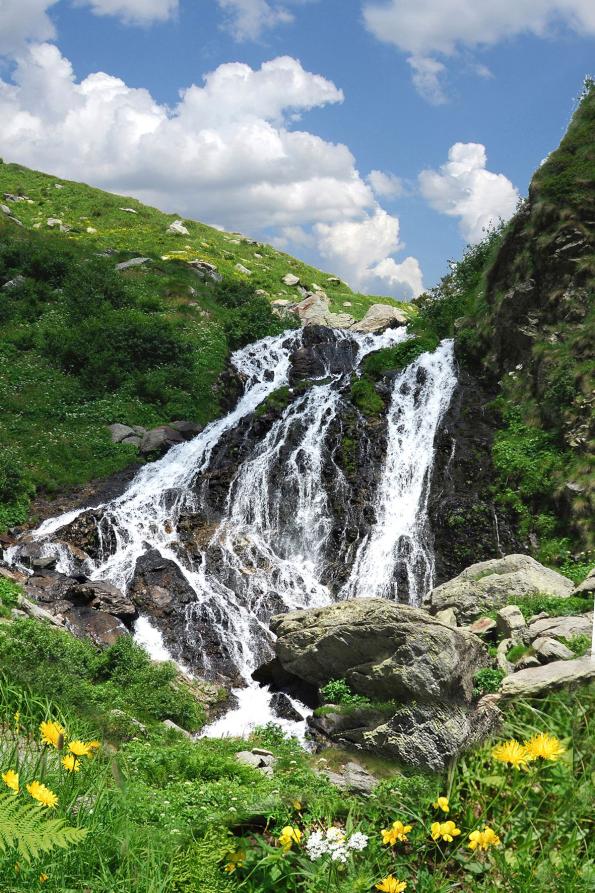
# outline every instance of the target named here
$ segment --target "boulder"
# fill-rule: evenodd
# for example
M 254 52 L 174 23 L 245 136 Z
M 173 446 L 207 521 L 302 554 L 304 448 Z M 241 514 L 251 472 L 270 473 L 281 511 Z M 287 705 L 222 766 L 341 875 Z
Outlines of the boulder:
M 480 562 L 469 567 L 456 577 L 432 590 L 427 597 L 432 613 L 451 607 L 456 611 L 459 621 L 470 622 L 483 613 L 515 602 L 518 597 L 531 594 L 544 593 L 560 597 L 570 597 L 574 587 L 572 582 L 560 574 L 545 567 L 529 556 L 521 554 L 513 554 L 501 558 Z
M 236 263 L 235 268 L 235 270 L 243 275 L 250 276 L 252 275 L 252 271 L 250 270 L 242 264 L 240 263 Z
M 354 761 L 349 761 L 340 772 L 335 772 L 327 769 L 321 770 L 321 774 L 325 776 L 332 784 L 341 789 L 360 796 L 370 796 L 370 795 L 378 783 L 378 779 L 358 763 Z
M 543 637 L 571 639 L 575 636 L 591 636 L 593 627 L 593 614 L 584 614 L 576 616 L 550 617 L 545 618 L 535 621 L 529 625 L 527 630 L 529 639 L 533 640 L 539 637 Z
M 532 644 L 532 648 L 539 660 L 544 663 L 556 660 L 566 660 L 573 659 L 576 655 L 565 645 L 556 639 L 546 636 L 542 636 L 535 639 Z
M 467 628 L 472 633 L 481 637 L 489 638 L 493 638 L 497 629 L 497 624 L 495 620 L 489 617 L 482 617 L 470 624 Z
M 374 304 L 368 310 L 362 320 L 353 325 L 352 330 L 364 333 L 378 333 L 390 328 L 407 324 L 407 316 L 400 310 L 392 305 L 380 304 Z
M 181 220 L 176 220 L 171 223 L 167 229 L 167 234 L 184 235 L 189 235 L 189 231 L 186 227 Z
M 322 292 L 318 292 L 307 297 L 292 308 L 292 312 L 298 316 L 302 325 L 306 326 L 313 325 L 324 326 L 328 325 L 328 317 L 330 313 L 330 305 L 328 297 Z
M 143 437 L 140 446 L 140 450 L 141 454 L 145 455 L 156 452 L 160 453 L 164 452 L 172 446 L 184 442 L 184 438 L 180 432 L 168 426 L 161 426 L 147 432 Z
M 120 589 L 107 582 L 89 580 L 81 583 L 77 583 L 68 590 L 67 597 L 70 601 L 87 603 L 92 608 L 98 611 L 103 611 L 121 619 L 130 621 L 136 616 L 137 612 L 133 603 Z
M 456 613 L 453 608 L 448 608 L 441 611 L 436 614 L 436 620 L 449 626 L 453 627 L 457 627 L 457 620 Z
M 115 616 L 95 610 L 87 606 L 73 606 L 67 610 L 63 612 L 64 619 L 69 630 L 79 638 L 87 638 L 100 647 L 108 647 L 114 644 L 122 635 L 129 635 L 126 627 Z
M 188 263 L 191 268 L 192 268 L 199 278 L 203 279 L 209 279 L 215 282 L 221 282 L 223 277 L 219 272 L 217 267 L 213 264 L 199 259 L 197 259 Z
M 131 259 L 117 264 L 115 269 L 119 271 L 123 271 L 132 268 L 138 267 L 150 262 L 150 258 L 144 257 L 136 257 Z
M 587 576 L 575 589 L 572 594 L 578 596 L 579 596 L 585 593 L 590 593 L 595 592 L 595 566 Z
M 538 696 L 561 687 L 577 684 L 586 684 L 595 680 L 595 662 L 590 655 L 578 659 L 555 661 L 540 667 L 525 669 L 507 676 L 501 684 L 501 694 L 506 697 L 529 697 Z
M 20 274 L 3 284 L 2 289 L 8 291 L 18 288 L 26 283 L 26 279 Z
M 321 326 L 309 325 L 304 331 L 301 346 L 292 352 L 290 359 L 291 366 L 290 378 L 292 382 L 321 377 L 326 375 L 347 373 L 353 369 L 354 364 L 357 353 L 357 344 L 353 341 L 346 339 L 339 339 L 332 330 Z
M 190 740 L 193 738 L 192 734 L 178 725 L 170 719 L 166 719 L 162 721 L 162 725 L 167 729 L 183 736 Z
M 112 443 L 121 443 L 125 438 L 136 435 L 132 427 L 119 423 L 115 423 L 108 426 L 108 430 L 110 431 Z
M 442 624 L 422 610 L 380 599 L 362 599 L 345 601 L 325 608 L 296 611 L 272 618 L 271 629 L 277 637 L 276 654 L 284 669 L 312 684 L 321 686 L 334 678 L 344 678 L 354 692 L 365 695 L 376 701 L 409 700 L 429 701 L 446 699 L 468 703 L 472 698 L 473 676 L 477 669 L 487 663 L 487 654 L 481 641 L 472 634 Z
M 525 629 L 526 625 L 525 619 L 520 609 L 515 605 L 509 605 L 500 609 L 497 613 L 497 619 L 496 621 L 498 630 L 503 636 L 515 638 Z
M 297 722 L 303 721 L 303 715 L 296 710 L 287 694 L 283 692 L 276 692 L 271 695 L 270 703 L 271 709 L 274 715 L 280 718 Z
M 287 273 L 282 280 L 284 284 L 291 287 L 300 285 L 300 278 L 292 273 Z
M 180 433 L 185 439 L 190 440 L 199 434 L 203 430 L 203 426 L 199 425 L 196 423 L 186 420 L 177 420 L 169 423 L 169 427 Z

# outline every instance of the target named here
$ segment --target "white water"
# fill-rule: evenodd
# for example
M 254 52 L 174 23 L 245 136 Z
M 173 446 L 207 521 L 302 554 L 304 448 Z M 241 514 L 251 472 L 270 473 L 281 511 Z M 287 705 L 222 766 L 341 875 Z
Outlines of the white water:
M 123 495 L 93 510 L 102 516 L 98 528 L 103 547 L 99 559 L 89 563 L 88 575 L 125 587 L 131 582 L 138 558 L 153 548 L 177 565 L 197 596 L 186 612 L 185 641 L 202 657 L 206 650 L 199 634 L 205 623 L 217 632 L 223 653 L 248 685 L 235 691 L 239 706 L 209 728 L 209 734 L 237 734 L 271 719 L 268 691 L 251 682 L 251 673 L 270 652 L 268 622 L 272 614 L 305 607 L 326 605 L 336 598 L 321 581 L 327 560 L 326 549 L 332 521 L 324 478 L 331 466 L 335 490 L 348 486 L 327 447 L 327 435 L 341 404 L 340 375 L 328 375 L 293 401 L 239 467 L 229 489 L 225 511 L 199 561 L 193 561 L 178 548 L 177 524 L 183 511 L 201 508 L 200 488 L 193 486 L 209 466 L 214 449 L 277 388 L 287 385 L 291 352 L 301 345 L 301 330 L 263 340 L 235 353 L 231 361 L 246 383 L 244 394 L 231 414 L 213 423 L 190 442 L 173 448 L 159 461 L 144 465 Z M 434 354 L 425 354 L 395 379 L 388 415 L 388 447 L 375 504 L 376 521 L 367 537 L 358 545 L 350 576 L 339 597 L 379 596 L 396 598 L 402 594 L 397 578 L 406 581 L 410 600 L 415 603 L 432 584 L 434 567 L 427 508 L 435 435 L 456 383 L 452 344 L 445 341 Z M 43 523 L 33 535 L 60 559 L 60 571 L 68 572 L 67 551 L 54 537 L 82 512 L 71 512 Z M 367 353 L 405 340 L 407 331 L 402 327 L 376 336 L 335 333 L 358 343 L 357 366 Z M 136 623 L 135 636 L 157 660 L 171 656 L 160 633 L 146 617 Z

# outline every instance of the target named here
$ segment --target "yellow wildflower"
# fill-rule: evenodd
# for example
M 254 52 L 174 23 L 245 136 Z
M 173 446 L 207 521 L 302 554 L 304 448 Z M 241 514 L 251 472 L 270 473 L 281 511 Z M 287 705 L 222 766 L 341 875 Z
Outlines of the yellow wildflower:
M 8 770 L 1 775 L 2 779 L 7 787 L 17 793 L 19 792 L 19 777 L 18 773 L 13 770 Z
M 42 872 L 39 876 L 39 881 L 40 883 L 44 883 L 48 880 L 49 876 L 46 874 Z
M 42 722 L 39 727 L 43 743 L 59 749 L 63 746 L 65 733 L 65 730 L 59 723 L 51 721 L 53 722 Z
M 514 739 L 502 743 L 493 748 L 492 753 L 492 757 L 499 762 L 508 763 L 516 769 L 525 767 L 530 758 L 527 748 Z
M 285 851 L 289 851 L 291 848 L 293 843 L 300 844 L 302 833 L 299 828 L 290 826 L 285 826 L 282 831 L 279 837 L 279 841 Z
M 63 757 L 61 762 L 65 769 L 69 772 L 76 772 L 80 771 L 80 762 L 74 754 L 68 754 Z
M 20 727 L 20 712 L 21 711 L 17 710 L 14 715 L 14 721 L 16 730 L 19 731 Z
M 400 881 L 391 874 L 386 877 L 380 882 L 375 885 L 376 889 L 385 893 L 401 893 L 407 888 L 407 883 L 403 881 Z
M 69 743 L 68 747 L 69 751 L 77 757 L 81 757 L 83 756 L 87 757 L 91 755 L 92 750 L 90 749 L 89 745 L 79 740 L 74 740 Z
M 229 855 L 229 861 L 224 867 L 224 871 L 230 874 L 234 872 L 239 868 L 243 867 L 245 860 L 245 853 L 240 851 L 236 851 Z
M 445 813 L 449 813 L 449 799 L 441 795 L 432 805 L 434 809 L 440 809 Z
M 292 805 L 293 805 L 294 810 L 299 811 L 301 811 L 302 807 L 302 803 L 298 800 L 294 800 Z
M 58 802 L 58 798 L 55 793 L 54 793 L 43 784 L 35 780 L 26 785 L 27 790 L 32 797 L 44 806 L 51 808 L 55 807 Z
M 485 851 L 489 849 L 490 846 L 497 846 L 501 845 L 501 841 L 497 834 L 489 827 L 486 825 L 482 831 L 476 830 L 470 833 L 468 847 L 473 851 L 478 848 Z
M 398 842 L 407 842 L 408 838 L 407 836 L 412 830 L 412 825 L 405 825 L 399 820 L 393 822 L 390 828 L 381 830 L 383 840 L 383 844 L 393 846 Z
M 433 840 L 437 841 L 442 838 L 445 842 L 452 842 L 455 836 L 461 835 L 460 829 L 458 829 L 453 821 L 450 820 L 443 823 L 436 822 L 431 825 L 431 835 Z
M 556 761 L 565 753 L 565 749 L 558 738 L 547 733 L 542 733 L 535 736 L 525 743 L 525 747 L 530 760 L 541 759 L 552 761 Z

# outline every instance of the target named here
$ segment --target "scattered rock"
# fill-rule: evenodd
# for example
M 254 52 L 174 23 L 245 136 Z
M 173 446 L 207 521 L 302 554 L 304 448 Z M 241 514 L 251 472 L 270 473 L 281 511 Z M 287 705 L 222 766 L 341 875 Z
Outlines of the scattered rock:
M 110 431 L 112 443 L 121 443 L 124 439 L 135 435 L 135 431 L 132 427 L 119 423 L 115 423 L 108 426 L 108 430 Z
M 453 607 L 460 621 L 471 622 L 481 614 L 514 602 L 517 597 L 530 594 L 545 593 L 561 597 L 569 597 L 574 588 L 572 582 L 560 574 L 545 567 L 526 554 L 513 554 L 501 558 L 480 562 L 469 567 L 456 577 L 432 590 L 427 597 L 432 614 L 447 607 Z
M 266 753 L 256 750 L 250 751 L 240 751 L 236 753 L 235 757 L 237 761 L 256 769 L 267 775 L 271 775 L 273 766 L 275 761 L 274 756 L 268 752 Z
M 526 627 L 526 623 L 523 615 L 520 609 L 515 605 L 509 605 L 500 609 L 497 613 L 497 627 L 499 632 L 503 635 L 515 639 Z
M 341 789 L 360 796 L 369 796 L 372 792 L 378 783 L 378 779 L 358 763 L 354 761 L 350 761 L 343 768 L 342 772 L 335 772 L 327 769 L 321 770 L 320 774 L 324 775 L 330 780 L 332 784 Z
M 300 285 L 300 278 L 292 273 L 288 273 L 283 276 L 282 280 L 284 284 L 291 287 Z
M 169 426 L 163 426 L 148 431 L 143 437 L 140 446 L 140 451 L 142 455 L 147 455 L 155 452 L 162 453 L 172 446 L 182 443 L 185 439 L 180 432 Z
M 579 596 L 586 592 L 595 592 L 595 566 L 587 576 L 585 580 L 580 583 L 573 592 L 572 595 L 577 595 Z
M 65 225 L 64 225 L 61 219 L 55 218 L 48 218 L 46 222 L 48 227 L 53 228 L 59 227 L 60 232 L 68 232 L 71 228 Z
M 60 190 L 65 188 L 64 185 L 57 183 L 55 183 L 54 186 L 55 189 L 59 189 Z
M 377 333 L 389 328 L 407 324 L 407 316 L 400 310 L 392 305 L 380 304 L 374 304 L 368 310 L 362 320 L 356 323 L 352 327 L 353 331 L 365 333 Z
M 119 271 L 122 271 L 127 269 L 136 267 L 141 266 L 147 263 L 151 262 L 151 259 L 146 257 L 136 257 L 131 259 L 117 264 L 115 268 Z
M 489 638 L 493 638 L 497 628 L 497 624 L 495 620 L 489 617 L 482 617 L 475 621 L 469 626 L 466 628 L 472 633 L 481 637 Z
M 271 709 L 275 716 L 280 718 L 297 722 L 303 721 L 304 717 L 295 709 L 289 697 L 284 692 L 276 692 L 272 694 L 270 701 Z
M 252 271 L 251 271 L 242 264 L 240 263 L 236 263 L 235 268 L 235 270 L 244 275 L 250 276 L 252 275 Z
M 176 220 L 171 223 L 167 229 L 167 234 L 184 235 L 189 235 L 189 231 L 185 225 L 184 225 L 182 220 Z
M 555 660 L 568 660 L 577 657 L 568 647 L 556 639 L 549 637 L 538 637 L 532 643 L 532 648 L 539 660 L 543 663 L 549 662 Z
M 544 636 L 552 638 L 559 638 L 570 639 L 576 636 L 582 635 L 590 636 L 593 628 L 593 613 L 574 616 L 570 616 L 546 618 L 531 623 L 528 628 L 528 635 L 530 640 Z
M 4 204 L 0 204 L 0 211 L 2 211 L 5 215 L 12 216 L 12 210 L 8 206 Z
M 343 284 L 341 280 L 337 277 L 327 277 L 327 283 L 331 285 L 341 285 Z
M 575 684 L 585 684 L 595 679 L 595 661 L 589 655 L 579 659 L 556 661 L 539 667 L 522 670 L 506 677 L 503 681 L 501 687 L 501 694 L 506 697 L 530 697 L 542 694 L 554 689 Z
M 95 234 L 97 233 L 97 229 L 95 227 L 89 226 L 86 228 L 86 232 L 89 234 Z
M 436 620 L 449 626 L 453 627 L 457 627 L 457 619 L 455 611 L 451 608 L 447 608 L 435 614 Z
M 119 208 L 121 211 L 134 214 L 138 214 L 138 211 L 132 208 L 124 207 L 126 208 Z
M 12 279 L 6 282 L 2 287 L 3 290 L 9 291 L 18 288 L 23 285 L 26 281 L 25 277 L 19 274 Z
M 178 725 L 170 719 L 166 719 L 162 721 L 162 725 L 169 730 L 170 730 L 182 735 L 188 739 L 192 740 L 193 738 L 192 734 Z

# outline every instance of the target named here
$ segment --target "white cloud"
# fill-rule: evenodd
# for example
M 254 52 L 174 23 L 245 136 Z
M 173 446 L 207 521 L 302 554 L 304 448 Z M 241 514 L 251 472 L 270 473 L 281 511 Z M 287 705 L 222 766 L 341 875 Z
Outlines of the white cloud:
M 399 264 L 390 256 L 402 248 L 399 239 L 399 220 L 382 209 L 378 209 L 361 220 L 340 222 L 333 224 L 319 223 L 314 227 L 321 255 L 332 263 L 333 268 L 354 287 L 366 291 L 384 290 L 401 297 L 414 297 L 423 290 L 421 272 L 417 259 L 409 257 Z
M 127 23 L 144 25 L 169 19 L 177 13 L 180 0 L 75 0 L 80 5 L 88 5 L 93 13 L 100 16 L 115 16 Z
M 488 171 L 486 167 L 487 160 L 485 146 L 475 143 L 456 143 L 450 148 L 447 161 L 438 171 L 428 170 L 420 172 L 419 181 L 422 195 L 434 209 L 442 213 L 459 218 L 459 227 L 462 237 L 473 244 L 483 238 L 486 229 L 501 219 L 506 220 L 514 213 L 519 197 L 518 191 L 506 176 Z
M 446 71 L 446 66 L 437 60 L 426 56 L 412 56 L 407 60 L 412 70 L 412 80 L 413 84 L 420 95 L 433 105 L 440 105 L 448 101 L 440 79 Z
M 272 5 L 266 0 L 217 0 L 218 5 L 227 16 L 226 27 L 237 41 L 256 40 L 261 37 L 264 32 L 281 24 L 286 24 L 292 22 L 294 17 L 285 7 L 277 4 Z
M 402 195 L 405 192 L 403 183 L 401 179 L 392 173 L 378 170 L 372 170 L 366 179 L 378 197 L 387 198 L 395 198 Z
M 441 92 L 439 80 L 440 69 L 430 69 L 429 62 L 441 65 L 432 57 L 438 54 L 450 56 L 463 49 L 491 45 L 526 32 L 543 38 L 562 26 L 582 34 L 595 34 L 595 3 L 591 0 L 500 0 L 494 3 L 483 0 L 365 0 L 363 12 L 367 28 L 381 41 L 391 43 L 410 56 L 414 83 L 421 93 L 434 102 Z

